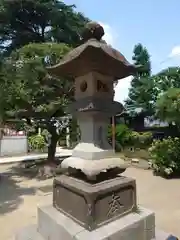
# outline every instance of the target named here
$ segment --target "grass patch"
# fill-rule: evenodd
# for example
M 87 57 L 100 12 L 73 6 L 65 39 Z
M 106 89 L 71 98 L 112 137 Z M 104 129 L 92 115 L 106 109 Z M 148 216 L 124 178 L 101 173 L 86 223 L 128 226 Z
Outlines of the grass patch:
M 127 148 L 122 151 L 123 152 L 117 153 L 119 157 L 124 158 L 122 159 L 126 160 L 134 158 L 146 160 L 149 160 L 150 159 L 150 155 L 149 154 L 148 149 L 135 149 L 133 152 L 131 149 Z

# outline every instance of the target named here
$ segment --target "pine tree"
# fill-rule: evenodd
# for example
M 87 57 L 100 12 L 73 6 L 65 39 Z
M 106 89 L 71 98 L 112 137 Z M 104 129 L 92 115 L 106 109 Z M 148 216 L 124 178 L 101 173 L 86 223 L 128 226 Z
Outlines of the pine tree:
M 81 41 L 81 33 L 84 29 L 84 25 L 89 21 L 83 14 L 77 11 L 75 5 L 67 5 L 64 1 L 54 0 L 2 0 L 0 3 L 0 17 L 1 21 L 0 28 L 0 62 L 5 63 L 0 65 L 0 94 L 1 98 L 0 103 L 0 126 L 10 117 L 26 120 L 29 125 L 37 126 L 47 130 L 51 135 L 51 143 L 48 150 L 48 160 L 54 160 L 56 146 L 61 130 L 67 123 L 66 119 L 62 118 L 67 112 L 67 104 L 73 99 L 73 82 L 69 79 L 58 79 L 47 77 L 46 67 L 48 64 L 53 65 L 59 62 L 62 57 L 72 48 L 77 46 Z
M 25 119 L 28 124 L 33 126 L 40 127 L 47 130 L 51 135 L 51 143 L 48 149 L 48 160 L 53 161 L 55 156 L 56 146 L 60 133 L 57 129 L 61 130 L 66 124 L 66 118 L 62 122 L 61 118 L 67 115 L 67 105 L 73 98 L 73 84 L 72 79 L 56 78 L 47 75 L 46 66 L 57 64 L 60 60 L 70 49 L 67 44 L 45 43 L 36 43 L 27 45 L 12 53 L 10 59 L 11 61 L 9 65 L 15 68 L 14 74 L 11 78 L 16 85 L 12 94 L 13 109 L 8 108 L 8 115 L 21 119 Z
M 151 81 L 151 67 L 150 56 L 146 48 L 141 44 L 136 44 L 138 45 L 135 45 L 133 53 L 134 53 L 133 58 L 132 58 L 134 62 L 135 65 L 140 65 L 142 66 L 139 70 L 135 77 L 134 76 L 131 82 L 131 86 L 129 92 L 128 98 L 126 101 L 126 107 L 130 107 L 130 106 L 135 108 L 138 107 L 142 107 L 144 111 L 150 113 L 152 110 L 152 105 L 151 101 L 152 99 L 153 81 Z
M 81 32 L 84 28 L 84 25 L 88 22 L 88 18 L 84 17 L 81 13 L 76 11 L 75 5 L 67 5 L 64 1 L 54 0 L 15 0 L 11 1 L 3 0 L 0 3 L 0 17 L 1 21 L 0 28 L 0 51 L 5 52 L 7 56 L 13 51 L 26 45 L 30 43 L 40 43 L 47 42 L 64 43 L 73 46 L 79 45 Z

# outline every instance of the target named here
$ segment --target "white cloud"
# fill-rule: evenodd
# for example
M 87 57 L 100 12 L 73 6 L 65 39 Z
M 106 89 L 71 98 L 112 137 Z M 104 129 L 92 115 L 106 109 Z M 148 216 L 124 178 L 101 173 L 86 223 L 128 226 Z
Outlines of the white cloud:
M 124 100 L 127 99 L 130 86 L 132 78 L 132 76 L 129 76 L 129 77 L 119 80 L 119 81 L 116 87 L 115 88 L 115 95 L 114 100 L 119 102 L 123 103 Z
M 118 36 L 113 28 L 114 27 L 112 27 L 108 24 L 100 22 L 98 23 L 104 28 L 105 34 L 103 37 L 103 38 L 107 43 L 108 44 L 114 46 L 116 43 L 116 39 L 117 41 Z
M 173 47 L 169 56 L 170 57 L 176 57 L 180 56 L 180 45 L 178 46 Z
M 124 100 L 127 99 L 130 86 L 132 77 L 131 76 L 120 80 L 115 88 L 115 95 L 114 100 L 119 102 L 123 103 Z M 113 27 L 106 23 L 98 22 L 103 26 L 105 33 L 105 34 L 103 38 L 107 43 L 108 44 L 112 46 L 112 47 L 116 47 L 116 46 L 118 42 L 118 35 Z

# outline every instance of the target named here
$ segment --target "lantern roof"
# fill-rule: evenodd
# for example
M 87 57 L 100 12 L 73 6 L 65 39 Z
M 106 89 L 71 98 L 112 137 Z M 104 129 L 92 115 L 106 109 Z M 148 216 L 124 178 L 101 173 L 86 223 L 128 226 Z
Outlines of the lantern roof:
M 82 37 L 83 44 L 79 46 L 71 51 L 66 55 L 62 59 L 59 63 L 53 66 L 47 68 L 49 74 L 53 76 L 60 77 L 71 77 L 76 78 L 74 77 L 82 76 L 90 72 L 98 72 L 105 75 L 112 76 L 114 80 L 121 79 L 127 77 L 136 73 L 138 66 L 133 65 L 129 63 L 126 59 L 120 52 L 113 48 L 101 39 L 104 34 L 104 28 L 99 24 L 95 22 L 91 22 L 87 24 Z

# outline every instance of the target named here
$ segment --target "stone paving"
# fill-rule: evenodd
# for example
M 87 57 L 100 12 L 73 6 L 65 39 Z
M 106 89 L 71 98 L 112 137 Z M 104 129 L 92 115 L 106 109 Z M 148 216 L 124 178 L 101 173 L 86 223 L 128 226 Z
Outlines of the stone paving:
M 47 153 L 43 153 L 45 154 L 29 154 L 22 156 L 6 157 L 0 157 L 0 164 L 8 163 L 12 163 L 19 162 L 35 160 L 47 158 Z M 57 147 L 56 150 L 56 157 L 66 157 L 71 156 L 72 152 L 72 150 L 68 149 L 64 149 L 60 147 Z
M 52 195 L 50 191 L 52 183 L 52 179 L 44 181 L 39 181 L 35 178 L 31 179 L 23 176 L 20 176 L 14 172 L 12 168 L 15 164 L 11 165 L 0 165 L 0 174 L 2 174 L 2 178 L 0 182 L 0 239 L 5 240 L 10 240 L 16 231 L 27 225 L 36 223 L 37 219 L 36 218 L 37 205 L 43 205 L 50 204 L 52 200 Z M 179 189 L 180 183 L 179 179 L 168 180 L 158 177 L 152 176 L 152 171 L 134 168 L 130 168 L 126 170 L 125 175 L 136 178 L 137 182 L 138 202 L 145 207 L 154 210 L 156 214 L 156 221 L 157 227 L 167 232 L 173 233 L 175 235 L 180 237 L 180 193 Z M 41 190 L 45 189 L 48 191 L 42 192 Z

